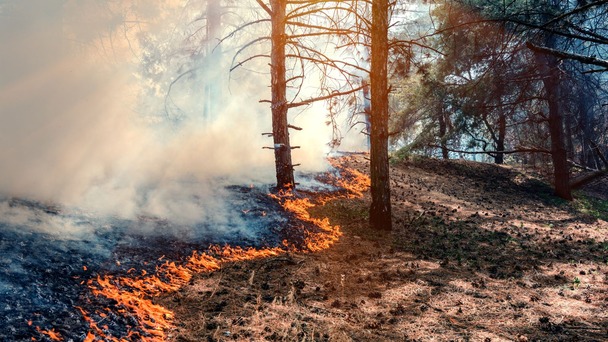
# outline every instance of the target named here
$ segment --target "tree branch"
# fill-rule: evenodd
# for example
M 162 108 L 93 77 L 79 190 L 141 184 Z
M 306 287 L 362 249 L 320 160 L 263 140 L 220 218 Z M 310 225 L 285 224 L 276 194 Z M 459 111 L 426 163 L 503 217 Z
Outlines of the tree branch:
M 260 0 L 256 0 L 256 1 L 260 6 L 261 7 L 272 17 L 273 15 L 273 13 L 271 9 L 264 3 Z
M 299 102 L 297 102 L 291 103 L 287 105 L 288 108 L 292 108 L 311 104 L 312 103 L 329 99 L 336 97 L 347 95 L 351 94 L 364 88 L 366 86 L 362 86 L 355 88 L 342 92 L 333 92 L 329 95 L 312 98 Z
M 576 8 L 570 11 L 556 17 L 550 20 L 543 25 L 543 26 L 547 26 L 553 23 L 563 19 L 566 17 L 576 14 L 596 6 L 602 5 L 608 3 L 608 0 L 600 0 L 598 1 L 592 2 L 582 6 Z
M 608 68 L 608 61 L 588 56 L 572 53 L 562 51 L 545 47 L 542 47 L 530 42 L 527 42 L 526 45 L 532 51 L 544 54 L 552 55 L 563 59 L 567 59 L 576 60 L 582 63 L 586 64 L 590 64 L 604 67 Z

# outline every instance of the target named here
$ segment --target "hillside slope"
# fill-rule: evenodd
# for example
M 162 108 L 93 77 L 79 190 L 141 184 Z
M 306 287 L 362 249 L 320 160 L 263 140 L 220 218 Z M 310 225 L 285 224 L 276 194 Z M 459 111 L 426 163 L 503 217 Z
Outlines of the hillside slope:
M 171 335 L 173 341 L 296 341 L 514 341 L 608 341 L 608 224 L 598 217 L 606 218 L 605 203 L 588 198 L 570 204 L 553 198 L 548 186 L 512 168 L 470 162 L 418 159 L 393 165 L 391 179 L 395 231 L 390 234 L 372 232 L 367 229 L 368 193 L 361 199 L 340 199 L 312 209 L 315 216 L 326 217 L 343 228 L 344 235 L 334 247 L 318 253 L 284 255 L 279 257 L 228 264 L 219 271 L 200 275 L 179 292 L 161 299 L 160 303 L 176 312 L 176 328 Z M 362 155 L 342 159 L 347 166 L 366 172 L 368 164 Z

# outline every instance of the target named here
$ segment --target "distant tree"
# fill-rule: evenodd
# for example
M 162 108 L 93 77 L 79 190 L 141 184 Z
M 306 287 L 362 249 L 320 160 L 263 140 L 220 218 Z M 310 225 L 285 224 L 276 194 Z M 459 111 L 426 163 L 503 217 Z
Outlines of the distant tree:
M 608 8 L 606 1 L 576 2 L 553 0 L 537 0 L 521 4 L 515 3 L 511 5 L 496 1 L 471 1 L 472 6 L 483 5 L 485 14 L 492 18 L 504 22 L 507 29 L 525 38 L 525 46 L 532 51 L 542 81 L 548 114 L 547 119 L 551 142 L 551 157 L 553 162 L 555 191 L 558 196 L 568 200 L 572 199 L 569 162 L 565 136 L 564 121 L 568 104 L 564 102 L 565 83 L 566 76 L 562 64 L 562 60 L 573 60 L 585 65 L 604 67 L 603 71 L 608 71 L 608 61 L 597 57 L 608 56 L 608 35 L 606 35 L 608 27 Z
M 607 55 L 608 7 L 605 1 L 585 2 L 574 2 L 547 0 L 505 2 L 489 0 L 445 1 L 436 12 L 442 24 L 435 34 L 440 36 L 438 49 L 444 51 L 444 57 L 439 58 L 437 85 L 443 88 L 449 99 L 450 115 L 454 115 L 454 134 L 468 134 L 470 141 L 479 143 L 455 152 L 464 153 L 481 153 L 470 149 L 478 145 L 498 163 L 504 162 L 504 154 L 518 153 L 549 153 L 552 159 L 555 193 L 563 198 L 572 200 L 570 174 L 575 154 L 581 155 L 580 162 L 585 168 L 592 161 L 591 146 L 599 146 L 593 154 L 600 160 L 605 149 L 594 142 L 603 138 L 590 132 L 589 122 L 596 120 L 604 109 L 597 105 L 604 94 L 605 77 L 594 76 L 608 70 Z M 514 149 L 507 150 L 505 146 L 511 128 Z M 440 127 L 438 134 L 444 137 L 441 120 L 435 120 Z M 547 147 L 542 146 L 545 132 L 550 143 Z M 537 140 L 538 146 L 526 146 L 525 142 Z M 578 96 L 567 96 L 572 90 L 581 91 Z M 487 140 L 492 141 L 492 148 L 487 149 Z M 526 131 L 538 137 L 521 135 Z M 462 141 L 453 137 L 455 143 Z M 446 144 L 438 146 L 446 149 Z

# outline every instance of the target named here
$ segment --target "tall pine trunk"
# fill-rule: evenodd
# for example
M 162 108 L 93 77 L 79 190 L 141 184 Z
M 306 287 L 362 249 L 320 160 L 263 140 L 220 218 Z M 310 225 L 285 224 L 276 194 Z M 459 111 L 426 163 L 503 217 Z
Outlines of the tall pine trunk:
M 559 67 L 557 59 L 553 56 L 535 52 L 536 61 L 541 71 L 542 76 L 542 80 L 545 90 L 549 112 L 548 120 L 549 124 L 549 131 L 551 139 L 551 155 L 554 171 L 554 180 L 555 194 L 560 197 L 567 200 L 572 200 L 569 171 L 568 159 L 567 152 L 564 141 L 564 131 L 562 114 L 559 103 L 559 90 L 560 84 Z M 549 35 L 546 40 L 547 47 L 553 48 L 555 44 L 555 37 Z
M 388 146 L 388 72 L 387 68 L 388 60 L 388 30 L 389 4 L 387 0 L 373 0 L 372 5 L 371 54 L 371 68 L 370 72 L 371 86 L 371 139 L 370 157 L 371 193 L 372 201 L 370 209 L 370 226 L 377 230 L 392 230 L 389 173 Z
M 272 99 L 271 103 L 272 119 L 272 129 L 274 145 L 275 162 L 277 185 L 277 189 L 287 189 L 295 186 L 288 126 L 288 119 L 287 117 L 288 109 L 286 97 L 286 72 L 285 59 L 286 35 L 285 31 L 286 21 L 286 0 L 271 0 L 270 3 L 272 12 L 271 51 L 271 87 Z

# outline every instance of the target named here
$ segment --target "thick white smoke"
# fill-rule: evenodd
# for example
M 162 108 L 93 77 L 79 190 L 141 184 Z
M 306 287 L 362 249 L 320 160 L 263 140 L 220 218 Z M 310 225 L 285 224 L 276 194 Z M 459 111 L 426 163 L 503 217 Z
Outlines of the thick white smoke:
M 240 74 L 217 99 L 212 119 L 201 120 L 196 109 L 202 108 L 200 90 L 195 87 L 197 75 L 206 72 L 225 72 L 204 65 L 174 85 L 169 103 L 169 112 L 165 112 L 167 82 L 178 77 L 168 67 L 180 61 L 150 62 L 150 49 L 169 57 L 172 44 L 180 44 L 185 34 L 175 21 L 195 19 L 201 13 L 187 13 L 182 1 L 149 1 L 115 2 L 47 0 L 19 1 L 0 0 L 0 93 L 0 194 L 5 197 L 16 196 L 127 218 L 143 215 L 162 217 L 180 223 L 198 222 L 228 215 L 222 200 L 225 184 L 271 184 L 274 180 L 273 153 L 261 147 L 271 145 L 271 140 L 260 133 L 271 131 L 269 104 L 259 104 L 257 100 L 269 98 L 269 83 L 266 68 L 260 73 Z M 325 113 L 317 109 L 316 113 L 302 113 L 292 123 L 305 129 L 294 137 L 293 145 L 301 145 L 303 149 L 294 151 L 294 162 L 301 163 L 305 171 L 319 171 L 325 168 L 326 143 L 331 139 L 330 130 L 322 124 Z M 159 92 L 150 91 L 151 78 L 142 76 L 142 64 L 155 65 Z

